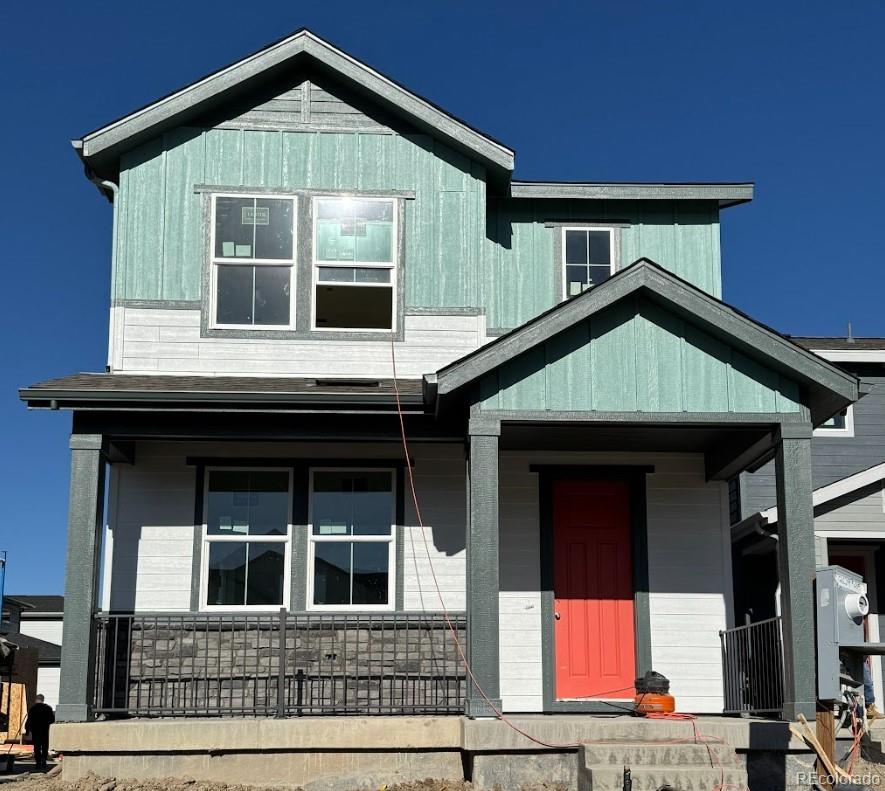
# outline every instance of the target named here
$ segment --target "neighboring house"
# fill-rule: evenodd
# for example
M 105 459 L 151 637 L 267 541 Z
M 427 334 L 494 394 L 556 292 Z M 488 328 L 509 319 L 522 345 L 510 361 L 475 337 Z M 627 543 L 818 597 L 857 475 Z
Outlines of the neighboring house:
M 56 707 L 58 699 L 64 604 L 64 597 L 59 595 L 17 595 L 13 597 L 29 606 L 20 613 L 19 633 L 33 640 L 38 640 L 43 645 L 40 649 L 37 687 L 39 693 L 44 695 L 46 704 Z
M 885 561 L 881 550 L 885 539 L 885 338 L 832 338 L 796 337 L 792 340 L 860 378 L 862 398 L 815 429 L 811 457 L 815 531 L 816 565 L 839 564 L 862 575 L 868 583 L 872 617 L 868 619 L 868 640 L 878 643 L 885 634 Z M 735 604 L 737 621 L 758 621 L 777 614 L 776 538 L 778 517 L 774 464 L 768 464 L 752 474 L 745 473 L 732 483 L 732 528 L 735 575 Z M 884 699 L 881 656 L 872 660 L 877 701 Z
M 530 182 L 514 178 L 514 151 L 307 31 L 301 31 L 73 142 L 88 175 L 114 208 L 108 370 L 47 380 L 20 391 L 29 408 L 72 411 L 70 516 L 59 719 L 84 721 L 97 713 L 137 715 L 427 713 L 619 712 L 632 707 L 634 677 L 653 668 L 669 677 L 681 711 L 721 713 L 723 688 L 719 634 L 733 620 L 728 479 L 772 455 L 781 470 L 777 501 L 789 516 L 779 524 L 785 655 L 785 717 L 815 712 L 813 619 L 810 448 L 812 431 L 857 400 L 857 378 L 722 302 L 719 223 L 728 208 L 752 199 L 751 184 Z M 446 618 L 468 654 L 475 682 L 467 682 Z M 412 503 L 407 464 L 412 462 L 424 529 Z M 410 447 L 404 457 L 397 403 Z
M 63 596 L 3 596 L 3 613 L 0 634 L 21 649 L 34 649 L 37 653 L 37 672 L 36 683 L 37 693 L 44 695 L 46 703 L 54 707 L 58 702 L 62 634 Z

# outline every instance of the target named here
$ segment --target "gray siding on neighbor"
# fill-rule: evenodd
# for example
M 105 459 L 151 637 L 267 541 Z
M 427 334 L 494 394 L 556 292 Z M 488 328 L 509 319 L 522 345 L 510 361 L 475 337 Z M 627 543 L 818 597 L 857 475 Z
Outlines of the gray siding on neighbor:
M 854 437 L 827 437 L 815 436 L 812 446 L 813 487 L 819 488 L 885 461 L 885 377 L 863 377 L 862 381 L 873 389 L 854 405 Z M 754 474 L 744 476 L 742 495 L 741 512 L 743 518 L 774 505 L 776 501 L 774 465 L 772 461 Z

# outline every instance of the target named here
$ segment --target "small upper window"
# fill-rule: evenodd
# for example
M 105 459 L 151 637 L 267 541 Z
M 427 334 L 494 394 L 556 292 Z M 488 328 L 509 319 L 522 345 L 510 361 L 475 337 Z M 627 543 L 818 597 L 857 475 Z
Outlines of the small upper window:
M 293 299 L 295 270 L 295 198 L 262 196 L 218 195 L 213 197 L 212 282 L 214 325 L 220 327 L 294 327 Z
M 564 228 L 562 241 L 564 278 L 564 298 L 575 296 L 609 278 L 614 270 L 613 240 L 615 232 L 610 228 Z
M 387 198 L 322 197 L 314 200 L 314 329 L 347 330 L 391 330 L 395 328 L 396 250 L 397 245 L 395 200 Z
M 849 406 L 846 410 L 833 416 L 815 429 L 814 436 L 831 437 L 854 437 L 854 426 L 853 407 Z

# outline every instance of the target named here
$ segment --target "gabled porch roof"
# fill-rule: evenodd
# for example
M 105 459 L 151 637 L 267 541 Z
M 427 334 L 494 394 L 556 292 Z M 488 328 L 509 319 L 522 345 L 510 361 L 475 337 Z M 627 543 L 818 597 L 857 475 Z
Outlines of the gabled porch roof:
M 695 413 L 768 414 L 797 413 L 817 425 L 859 398 L 857 378 L 643 257 L 592 289 L 563 303 L 426 378 L 441 403 L 456 393 L 472 392 L 471 401 L 481 409 L 557 412 L 579 410 L 668 416 L 688 423 Z M 601 374 L 617 378 L 606 391 L 574 400 L 575 393 L 604 386 Z M 642 326 L 625 333 L 623 328 L 641 317 Z

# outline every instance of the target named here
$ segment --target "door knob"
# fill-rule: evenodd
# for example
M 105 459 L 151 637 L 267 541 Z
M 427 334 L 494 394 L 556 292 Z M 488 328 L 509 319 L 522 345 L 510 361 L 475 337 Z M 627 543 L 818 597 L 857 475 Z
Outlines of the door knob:
M 561 618 L 561 616 L 559 612 L 555 612 L 554 616 L 556 620 L 560 620 Z

